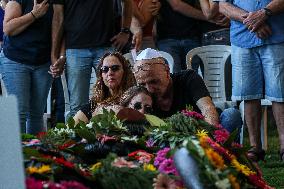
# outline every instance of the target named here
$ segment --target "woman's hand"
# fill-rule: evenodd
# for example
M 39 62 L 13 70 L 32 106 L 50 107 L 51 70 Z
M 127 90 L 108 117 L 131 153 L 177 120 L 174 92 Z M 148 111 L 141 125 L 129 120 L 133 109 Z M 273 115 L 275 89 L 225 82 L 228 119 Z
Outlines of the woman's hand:
M 45 0 L 40 3 L 37 3 L 37 0 L 34 0 L 34 4 L 33 9 L 31 12 L 36 18 L 39 18 L 46 14 L 47 10 L 48 12 L 49 4 L 46 2 L 49 0 Z

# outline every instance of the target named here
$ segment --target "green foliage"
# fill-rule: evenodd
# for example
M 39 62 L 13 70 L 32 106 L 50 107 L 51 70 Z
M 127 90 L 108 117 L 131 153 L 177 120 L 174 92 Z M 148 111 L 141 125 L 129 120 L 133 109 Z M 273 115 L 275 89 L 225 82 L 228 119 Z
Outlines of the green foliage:
M 21 135 L 22 141 L 28 141 L 26 140 L 36 139 L 36 137 L 35 136 L 30 134 L 22 133 Z
M 134 168 L 122 167 L 120 168 L 112 166 L 112 163 L 117 156 L 114 154 L 110 154 L 107 158 L 102 161 L 102 167 L 95 172 L 95 178 L 98 178 L 98 184 L 99 182 L 101 188 L 104 189 L 152 189 L 153 180 L 156 176 L 158 172 L 149 171 L 145 171 L 140 167 Z
M 114 111 L 110 110 L 110 111 L 105 110 L 107 109 L 103 109 L 103 114 L 99 114 L 95 116 L 91 119 L 92 124 L 92 128 L 94 129 L 96 134 L 103 134 L 111 136 L 115 135 L 128 134 L 128 131 L 126 127 L 124 126 L 123 125 L 122 121 L 117 118 Z

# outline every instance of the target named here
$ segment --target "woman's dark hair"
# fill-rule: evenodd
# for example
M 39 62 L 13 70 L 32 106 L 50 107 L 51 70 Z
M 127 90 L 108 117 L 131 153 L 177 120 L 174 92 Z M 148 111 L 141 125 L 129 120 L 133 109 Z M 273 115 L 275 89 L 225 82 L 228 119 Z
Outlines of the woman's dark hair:
M 139 94 L 142 93 L 143 93 L 151 97 L 152 97 L 152 96 L 146 88 L 142 86 L 132 86 L 134 87 L 130 87 L 127 91 L 124 92 L 123 96 L 122 96 L 120 101 L 120 105 L 124 107 L 128 107 L 130 102 L 133 98 L 134 97 Z

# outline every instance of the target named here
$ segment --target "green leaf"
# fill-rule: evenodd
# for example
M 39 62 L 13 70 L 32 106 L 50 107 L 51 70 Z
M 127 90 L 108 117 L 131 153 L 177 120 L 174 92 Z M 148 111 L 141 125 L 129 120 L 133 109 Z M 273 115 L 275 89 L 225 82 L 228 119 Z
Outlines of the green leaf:
M 61 129 L 62 128 L 66 128 L 66 125 L 63 123 L 57 123 L 56 126 L 56 128 Z
M 163 126 L 167 124 L 161 119 L 156 116 L 148 114 L 145 114 L 146 119 L 151 125 L 152 126 Z
M 41 157 L 41 154 L 37 151 L 39 150 L 27 147 L 25 147 L 24 146 L 23 151 L 25 158 L 32 157 L 30 156 L 37 157 L 39 157 L 37 158 Z
M 95 134 L 87 129 L 78 129 L 80 130 L 76 130 L 77 134 L 81 137 L 85 139 L 90 143 L 93 143 L 97 141 L 96 138 Z
M 239 132 L 238 133 L 238 129 L 235 130 L 231 133 L 229 137 L 224 144 L 224 145 L 226 148 L 230 148 L 232 143 L 233 143 Z
M 69 117 L 67 121 L 67 123 L 69 127 L 70 128 L 74 128 L 75 124 L 75 119 L 74 121 L 73 117 Z

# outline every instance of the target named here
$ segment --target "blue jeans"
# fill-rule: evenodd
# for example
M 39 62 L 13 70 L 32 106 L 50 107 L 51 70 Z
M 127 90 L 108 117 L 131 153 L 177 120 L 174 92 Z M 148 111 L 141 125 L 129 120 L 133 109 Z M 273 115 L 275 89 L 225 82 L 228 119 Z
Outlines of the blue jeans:
M 97 66 L 101 57 L 107 52 L 113 51 L 114 49 L 110 47 L 100 48 L 76 49 L 66 49 L 66 56 L 67 60 L 66 69 L 67 82 L 70 100 L 70 112 L 68 116 L 74 116 L 81 108 L 81 107 L 89 102 L 89 94 L 90 82 L 92 67 L 96 69 Z
M 195 38 L 191 39 L 185 39 L 181 40 L 175 39 L 167 39 L 159 40 L 157 43 L 158 49 L 162 51 L 164 51 L 172 55 L 174 60 L 174 65 L 169 65 L 172 69 L 174 73 L 177 72 L 178 72 L 187 68 L 186 63 L 186 56 L 189 51 L 197 47 L 201 46 L 200 42 L 198 38 Z
M 23 133 L 37 134 L 45 129 L 43 126 L 43 116 L 46 106 L 46 102 L 49 90 L 51 86 L 52 80 L 52 76 L 48 73 L 50 62 L 43 65 L 38 66 L 22 64 L 11 60 L 5 57 L 2 57 L 2 64 L 3 78 L 5 86 L 9 95 L 14 95 L 17 97 L 18 103 L 20 121 L 21 131 Z
M 258 47 L 250 48 L 251 49 L 242 48 L 232 45 L 232 65 L 233 81 L 232 100 L 246 100 L 261 99 L 265 97 L 267 99 L 274 102 L 284 102 L 284 92 L 283 88 L 284 82 L 284 53 L 284 43 L 279 43 L 277 44 L 263 45 Z
M 220 118 L 220 123 L 227 131 L 231 133 L 237 129 L 238 129 L 238 133 L 237 137 L 235 141 L 238 142 L 239 142 L 239 138 L 241 129 L 243 124 L 242 125 L 242 120 L 240 111 L 234 108 L 227 108 L 221 113 Z

